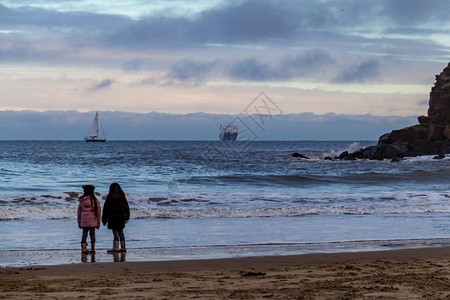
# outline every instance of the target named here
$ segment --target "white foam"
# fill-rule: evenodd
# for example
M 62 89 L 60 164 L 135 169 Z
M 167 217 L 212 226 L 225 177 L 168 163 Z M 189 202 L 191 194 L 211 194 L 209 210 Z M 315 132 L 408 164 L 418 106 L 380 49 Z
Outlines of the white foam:
M 349 153 L 354 153 L 362 149 L 363 147 L 357 142 L 353 142 L 355 143 L 350 144 L 347 149 L 343 150 L 332 150 L 328 153 L 323 154 L 323 158 L 327 157 L 333 159 L 339 157 L 342 153 L 346 151 Z M 421 155 L 423 156 L 409 157 L 405 157 L 404 161 L 409 162 L 414 162 L 433 161 L 437 161 L 450 160 L 450 155 L 446 155 L 446 156 L 440 159 L 435 159 L 436 155 Z
M 248 209 L 242 208 L 226 208 L 204 209 L 178 208 L 171 209 L 169 208 L 143 208 L 131 211 L 135 218 L 229 218 L 250 218 L 254 217 L 258 218 L 275 217 L 294 217 L 310 215 L 357 215 L 380 214 L 411 214 L 434 213 L 450 213 L 450 204 L 432 204 L 430 205 L 411 205 L 389 206 L 376 207 L 374 206 L 314 206 L 292 207 L 276 208 L 272 207 L 262 208 L 252 208 Z
M 5 221 L 17 220 L 36 219 L 59 219 L 76 218 L 77 214 L 77 207 L 39 206 L 21 206 L 17 207 L 7 206 L 3 206 L 0 211 L 0 220 Z
M 343 152 L 347 151 L 349 153 L 353 153 L 362 149 L 361 145 L 357 142 L 353 142 L 355 143 L 350 144 L 347 149 L 338 151 L 332 150 L 330 152 L 323 155 L 323 158 L 328 157 L 326 158 L 331 158 L 333 159 L 340 156 Z
M 218 192 L 202 193 L 199 199 L 179 198 L 173 198 L 163 193 L 149 196 L 137 195 L 129 195 L 128 199 L 130 205 L 132 218 L 210 218 L 289 217 L 308 215 L 373 214 L 412 214 L 433 212 L 438 213 L 450 213 L 450 196 L 447 192 L 417 191 L 389 192 L 369 194 L 365 193 L 335 193 L 331 191 L 314 193 L 296 189 L 294 192 L 276 192 L 260 194 L 249 192 Z M 57 219 L 76 218 L 78 202 L 74 197 L 70 201 L 53 196 L 32 200 L 29 195 L 27 199 L 12 197 L 0 206 L 0 220 L 47 219 Z M 100 200 L 101 206 L 105 203 Z
M 186 218 L 255 218 L 278 217 L 294 217 L 310 215 L 358 215 L 381 214 L 411 214 L 434 213 L 450 213 L 450 204 L 433 204 L 399 205 L 373 206 L 368 205 L 318 206 L 281 207 L 249 208 L 202 208 L 168 207 L 157 208 L 151 207 L 137 207 L 131 208 L 131 213 L 132 218 L 167 218 L 171 219 Z M 27 207 L 22 206 L 18 207 L 2 207 L 0 214 L 0 220 L 7 221 L 33 219 L 75 219 L 77 211 L 76 207 L 59 207 L 37 206 Z
M 362 148 L 360 144 L 361 143 L 355 142 L 351 144 L 350 145 L 347 149 L 347 150 L 349 153 L 353 153 L 358 151 Z
M 448 155 L 440 159 L 435 159 L 436 155 L 422 155 L 424 156 L 411 157 L 407 157 L 406 156 L 405 161 L 410 162 L 422 162 L 431 161 L 438 162 L 443 161 L 450 160 L 450 156 Z

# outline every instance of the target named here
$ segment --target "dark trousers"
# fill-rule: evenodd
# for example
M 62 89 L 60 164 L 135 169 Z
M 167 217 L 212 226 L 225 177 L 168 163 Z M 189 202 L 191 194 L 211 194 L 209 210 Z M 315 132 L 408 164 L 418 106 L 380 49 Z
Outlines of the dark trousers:
M 114 241 L 125 241 L 124 232 L 123 234 L 123 229 L 119 230 L 112 230 L 114 237 Z
M 96 242 L 95 233 L 95 227 L 83 227 L 82 230 L 83 230 L 81 243 L 86 243 L 88 232 L 90 237 L 91 243 L 95 243 Z

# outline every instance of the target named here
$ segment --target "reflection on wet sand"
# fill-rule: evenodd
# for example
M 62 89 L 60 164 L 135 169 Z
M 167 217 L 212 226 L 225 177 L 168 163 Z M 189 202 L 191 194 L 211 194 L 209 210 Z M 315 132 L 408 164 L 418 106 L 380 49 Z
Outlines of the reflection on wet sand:
M 113 261 L 116 262 L 125 262 L 126 260 L 126 256 L 125 252 L 119 252 L 121 253 L 115 252 L 111 253 L 109 253 L 113 255 Z
M 95 263 L 96 261 L 95 257 L 95 253 L 82 253 L 81 260 L 83 263 L 87 263 L 88 261 L 88 256 L 90 256 L 90 261 L 88 262 L 92 263 Z
M 89 253 L 82 253 L 81 258 L 81 262 L 86 263 L 95 263 L 96 261 L 95 254 Z M 126 253 L 124 252 L 116 252 L 112 253 L 108 253 L 111 254 L 113 258 L 113 262 L 125 262 L 126 260 Z M 90 258 L 88 261 L 88 256 L 90 256 Z

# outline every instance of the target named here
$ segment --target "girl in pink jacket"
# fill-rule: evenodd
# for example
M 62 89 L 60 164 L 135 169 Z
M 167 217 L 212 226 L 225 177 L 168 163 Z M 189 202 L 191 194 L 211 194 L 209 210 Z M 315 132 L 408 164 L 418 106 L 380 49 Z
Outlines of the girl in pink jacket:
M 82 253 L 86 254 L 90 252 L 94 254 L 95 252 L 95 228 L 99 229 L 100 225 L 101 213 L 101 208 L 99 202 L 95 196 L 94 191 L 95 187 L 92 185 L 82 185 L 84 193 L 79 200 L 77 215 L 78 227 L 83 229 L 81 243 Z M 87 251 L 87 244 L 86 240 L 89 232 L 91 243 L 91 251 Z

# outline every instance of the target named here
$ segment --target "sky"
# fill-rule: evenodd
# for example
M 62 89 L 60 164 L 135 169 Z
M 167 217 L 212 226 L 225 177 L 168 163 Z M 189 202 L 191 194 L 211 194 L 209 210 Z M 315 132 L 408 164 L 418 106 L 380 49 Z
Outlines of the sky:
M 205 113 L 212 114 L 242 114 L 263 91 L 284 115 L 310 113 L 317 115 L 334 114 L 408 117 L 426 114 L 430 89 L 436 77 L 450 61 L 450 0 L 377 0 L 371 1 L 349 0 L 287 0 L 283 1 L 245 0 L 156 0 L 152 1 L 136 0 L 111 1 L 101 0 L 0 0 L 0 111 L 115 111 L 147 114 L 153 112 L 179 114 Z

